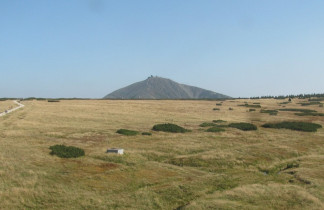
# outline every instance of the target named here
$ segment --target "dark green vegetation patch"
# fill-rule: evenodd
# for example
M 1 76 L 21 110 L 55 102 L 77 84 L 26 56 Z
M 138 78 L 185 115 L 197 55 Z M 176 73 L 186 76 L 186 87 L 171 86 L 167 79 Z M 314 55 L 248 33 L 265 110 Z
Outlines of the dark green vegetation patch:
M 201 124 L 200 123 L 200 127 L 209 127 L 214 126 L 217 124 L 210 122 L 205 122 Z
M 286 111 L 299 112 L 306 113 L 317 112 L 315 110 L 305 109 L 297 109 L 291 108 L 287 108 L 285 109 L 279 109 L 279 111 Z
M 208 132 L 219 132 L 226 131 L 224 129 L 218 126 L 213 126 L 215 127 L 212 127 L 206 130 Z
M 153 126 L 152 130 L 157 131 L 169 132 L 174 133 L 183 133 L 188 132 L 190 131 L 182 127 L 175 124 L 168 123 L 166 124 L 158 124 Z
M 221 120 L 213 120 L 214 123 L 225 123 L 227 121 Z
M 318 129 L 323 127 L 319 124 L 306 122 L 299 122 L 283 121 L 285 122 L 275 123 L 267 123 L 263 125 L 262 126 L 262 127 L 267 128 L 283 129 L 287 129 L 300 131 L 309 132 L 316 132 L 317 130 Z
M 213 108 L 214 111 L 219 111 L 221 109 L 217 108 Z
M 151 135 L 153 134 L 149 132 L 143 132 L 142 135 L 152 136 Z
M 310 112 L 306 113 L 295 113 L 295 115 L 302 116 L 324 116 L 324 113 Z
M 292 103 L 289 101 L 284 102 L 278 103 L 282 105 Z
M 308 109 L 278 109 L 281 111 L 290 111 L 301 112 L 299 113 L 295 113 L 295 115 L 302 116 L 324 116 L 324 113 L 317 113 L 317 111 Z
M 324 101 L 324 98 L 315 98 L 313 99 L 309 99 L 307 100 L 311 102 L 314 101 Z
M 60 100 L 56 100 L 53 99 L 49 100 L 47 101 L 49 102 L 60 102 Z
M 222 106 L 222 103 L 217 103 L 216 106 Z
M 308 106 L 313 105 L 317 105 L 322 104 L 318 101 L 312 101 L 308 103 L 297 103 L 300 104 L 302 106 Z
M 270 115 L 277 115 L 278 111 L 276 110 L 261 110 L 260 113 L 268 113 Z
M 256 109 L 249 109 L 249 113 L 250 112 L 256 111 Z
M 120 129 L 115 133 L 117 133 L 128 136 L 134 136 L 138 134 L 139 132 L 131 130 L 124 129 Z
M 237 105 L 240 106 L 244 106 L 250 108 L 261 108 L 261 105 L 260 104 L 256 104 L 250 105 L 246 103 L 245 104 Z
M 230 127 L 239 129 L 245 131 L 253 130 L 257 130 L 257 127 L 254 125 L 250 123 L 246 123 L 240 122 L 242 123 L 232 123 L 228 125 Z
M 86 155 L 83 149 L 72 146 L 58 145 L 53 145 L 55 146 L 50 146 L 49 149 L 51 150 L 50 154 L 53 155 L 55 155 L 62 158 L 75 158 Z

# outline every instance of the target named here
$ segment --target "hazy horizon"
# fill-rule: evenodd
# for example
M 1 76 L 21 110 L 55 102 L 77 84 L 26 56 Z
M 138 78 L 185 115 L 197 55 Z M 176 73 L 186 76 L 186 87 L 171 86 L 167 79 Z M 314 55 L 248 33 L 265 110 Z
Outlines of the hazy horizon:
M 115 90 L 145 79 L 151 75 L 168 78 L 177 82 L 210 90 L 233 97 L 249 97 L 267 95 L 277 95 L 323 93 L 324 87 L 323 79 L 324 75 L 323 63 L 324 51 L 324 2 L 319 0 L 311 1 L 292 0 L 282 1 L 277 0 L 266 2 L 248 0 L 244 1 L 198 1 L 188 0 L 152 2 L 147 0 L 133 1 L 127 0 L 121 1 L 85 0 L 57 1 L 43 0 L 27 1 L 13 0 L 0 2 L 0 71 L 2 78 L 0 85 L 0 97 L 89 98 L 101 98 Z

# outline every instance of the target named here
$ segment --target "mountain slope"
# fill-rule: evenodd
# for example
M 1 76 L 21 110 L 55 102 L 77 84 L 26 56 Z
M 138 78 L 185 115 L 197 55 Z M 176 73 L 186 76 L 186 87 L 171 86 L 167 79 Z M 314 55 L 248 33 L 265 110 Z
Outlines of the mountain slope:
M 200 88 L 182 84 L 180 84 L 169 79 L 158 77 L 153 77 L 151 76 L 145 80 L 140 82 L 135 83 L 128 86 L 115 91 L 105 96 L 104 98 L 111 99 L 208 99 L 227 98 L 231 97 Z

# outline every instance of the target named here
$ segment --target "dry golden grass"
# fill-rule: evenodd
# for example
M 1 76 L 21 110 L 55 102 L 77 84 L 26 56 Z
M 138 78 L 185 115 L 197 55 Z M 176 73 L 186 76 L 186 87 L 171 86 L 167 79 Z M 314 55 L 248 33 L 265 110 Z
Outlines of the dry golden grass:
M 8 109 L 14 108 L 18 105 L 16 104 L 11 100 L 7 100 L 5 101 L 0 101 L 0 113 L 5 111 L 6 110 L 10 110 Z
M 260 127 L 263 123 L 287 120 L 296 120 L 314 122 L 324 125 L 324 117 L 297 116 L 292 112 L 279 112 L 276 116 L 260 113 L 258 108 L 255 112 L 248 112 L 249 108 L 237 105 L 245 103 L 260 102 L 263 109 L 278 109 L 283 107 L 279 103 L 283 100 L 266 99 L 262 100 L 235 100 L 224 101 L 219 111 L 213 111 L 216 101 L 183 101 L 161 100 L 155 101 L 81 100 L 69 100 L 56 103 L 49 103 L 45 101 L 24 101 L 25 107 L 0 119 L 0 197 L 1 209 L 29 208 L 34 209 L 174 209 L 182 206 L 189 209 L 221 208 L 228 209 L 324 209 L 324 128 L 315 133 L 305 133 L 296 131 L 268 129 Z M 229 122 L 249 122 L 259 126 L 257 131 L 243 131 L 232 128 L 225 128 L 226 132 L 216 133 L 205 132 L 206 128 L 198 127 L 201 123 L 220 119 Z M 49 145 L 64 144 L 83 148 L 86 153 L 85 157 L 73 159 L 62 159 L 49 155 Z M 174 123 L 193 131 L 185 134 L 177 134 L 151 131 L 152 126 L 159 123 Z M 115 132 L 122 128 L 143 132 L 150 131 L 153 136 L 123 136 Z M 121 156 L 105 154 L 107 147 L 124 147 L 126 155 Z M 305 108 L 297 104 L 300 100 L 295 100 L 290 104 L 285 104 L 286 108 Z M 288 163 L 298 163 L 299 167 L 284 169 Z M 324 112 L 323 108 L 316 106 L 310 106 L 306 108 Z M 275 171 L 268 174 L 264 171 Z

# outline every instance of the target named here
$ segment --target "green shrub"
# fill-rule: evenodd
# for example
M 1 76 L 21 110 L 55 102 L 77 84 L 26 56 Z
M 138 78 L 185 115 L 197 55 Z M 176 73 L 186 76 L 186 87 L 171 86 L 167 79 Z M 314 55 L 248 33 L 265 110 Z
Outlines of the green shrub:
M 289 101 L 285 102 L 278 103 L 282 105 L 292 103 Z
M 254 125 L 250 123 L 245 123 L 241 122 L 243 123 L 232 123 L 228 125 L 230 127 L 239 129 L 245 131 L 253 130 L 257 130 L 257 127 Z
M 297 103 L 300 104 L 302 106 L 308 106 L 313 105 L 317 105 L 322 104 L 318 101 L 312 101 L 308 103 Z
M 256 109 L 249 109 L 249 113 L 250 112 L 256 111 Z
M 259 104 L 250 105 L 246 103 L 247 104 L 239 105 L 237 106 L 244 106 L 250 108 L 261 108 L 261 105 Z
M 214 111 L 219 111 L 221 109 L 217 108 L 213 108 Z
M 115 133 L 117 133 L 128 136 L 134 136 L 138 134 L 139 132 L 131 130 L 124 129 L 120 129 Z
M 48 100 L 48 102 L 60 102 L 60 100 L 55 100 L 51 99 L 53 100 Z
M 209 127 L 214 126 L 217 124 L 210 122 L 205 122 L 201 124 L 200 123 L 200 127 Z
M 256 102 L 252 104 L 259 104 L 260 106 L 260 103 L 259 102 Z
M 270 115 L 277 115 L 278 111 L 276 110 L 261 110 L 260 113 L 268 113 Z
M 153 126 L 152 130 L 157 131 L 169 132 L 176 133 L 184 133 L 190 131 L 186 129 L 175 124 L 168 123 L 166 124 L 158 124 Z
M 233 108 L 229 107 L 229 109 L 230 111 L 235 110 Z
M 324 116 L 324 113 L 320 113 L 314 112 L 316 113 L 312 112 L 309 112 L 305 113 L 295 113 L 295 115 L 302 116 Z
M 316 130 L 323 127 L 322 126 L 318 124 L 306 122 L 299 122 L 283 121 L 285 122 L 275 123 L 267 123 L 263 125 L 262 126 L 262 127 L 267 128 L 283 129 L 287 129 L 300 131 L 309 132 L 314 132 L 318 131 Z
M 299 109 L 288 108 L 284 109 L 279 109 L 279 111 L 286 111 L 299 112 L 306 113 L 317 112 L 315 110 L 305 109 Z
M 307 100 L 311 102 L 312 101 L 324 101 L 324 98 L 317 98 L 313 99 L 309 99 Z
M 222 104 L 221 103 L 217 103 L 216 106 L 222 106 Z
M 53 145 L 55 146 L 50 146 L 49 149 L 51 150 L 50 154 L 53 155 L 55 155 L 62 158 L 74 158 L 82 156 L 86 155 L 85 154 L 84 150 L 73 146 L 57 145 Z
M 149 132 L 143 132 L 142 135 L 146 135 L 151 136 L 153 134 Z
M 208 132 L 219 132 L 226 131 L 224 129 L 217 126 L 213 126 L 215 127 L 212 127 L 206 130 Z
M 221 120 L 213 120 L 214 123 L 225 123 L 227 121 Z

